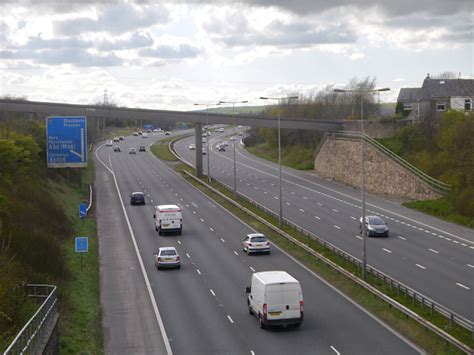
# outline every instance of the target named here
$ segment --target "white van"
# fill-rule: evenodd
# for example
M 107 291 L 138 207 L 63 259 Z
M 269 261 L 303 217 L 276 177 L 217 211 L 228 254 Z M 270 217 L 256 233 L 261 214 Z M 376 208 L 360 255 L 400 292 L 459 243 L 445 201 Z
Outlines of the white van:
M 142 134 L 142 138 L 147 138 L 147 132 L 143 132 Z
M 153 217 L 155 220 L 155 230 L 161 235 L 165 232 L 176 232 L 181 235 L 182 229 L 182 215 L 181 208 L 176 205 L 157 205 L 155 213 Z
M 251 280 L 251 286 L 246 288 L 248 295 L 247 301 L 249 313 L 257 316 L 261 328 L 265 328 L 272 325 L 292 325 L 299 327 L 303 321 L 304 311 L 303 309 L 304 305 L 301 287 L 299 282 L 285 271 L 269 271 L 253 273 Z

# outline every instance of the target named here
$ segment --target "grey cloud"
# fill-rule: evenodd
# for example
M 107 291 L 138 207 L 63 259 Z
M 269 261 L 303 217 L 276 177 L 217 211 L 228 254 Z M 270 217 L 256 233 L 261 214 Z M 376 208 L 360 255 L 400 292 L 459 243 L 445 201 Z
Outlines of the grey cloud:
M 107 51 L 112 50 L 116 50 L 133 49 L 147 47 L 152 46 L 154 42 L 150 35 L 143 33 L 134 33 L 131 38 L 127 39 L 112 41 L 114 42 L 105 41 L 97 43 L 96 47 L 100 50 Z
M 138 7 L 128 4 L 114 4 L 103 8 L 97 20 L 89 18 L 83 18 L 61 21 L 55 21 L 54 26 L 55 32 L 64 35 L 74 35 L 91 32 L 107 32 L 117 34 L 134 31 L 141 28 L 145 28 L 153 25 L 168 22 L 169 18 L 169 12 L 163 7 L 150 6 L 144 7 Z
M 85 49 L 64 48 L 59 49 L 49 49 L 38 51 L 39 50 L 22 49 L 14 51 L 0 51 L 0 57 L 4 59 L 14 59 L 31 60 L 37 64 L 55 65 L 66 64 L 71 64 L 79 66 L 116 66 L 123 63 L 122 59 L 113 54 L 102 56 L 89 53 Z
M 27 43 L 22 47 L 32 49 L 51 49 L 72 48 L 87 48 L 91 46 L 90 42 L 75 38 L 67 38 L 47 39 L 43 39 L 39 37 L 34 37 L 29 39 Z
M 140 55 L 148 57 L 155 57 L 165 59 L 171 59 L 192 58 L 197 56 L 201 51 L 196 47 L 194 47 L 188 44 L 182 44 L 177 47 L 167 46 L 169 45 L 161 45 L 154 48 L 148 48 L 140 50 L 139 53 Z

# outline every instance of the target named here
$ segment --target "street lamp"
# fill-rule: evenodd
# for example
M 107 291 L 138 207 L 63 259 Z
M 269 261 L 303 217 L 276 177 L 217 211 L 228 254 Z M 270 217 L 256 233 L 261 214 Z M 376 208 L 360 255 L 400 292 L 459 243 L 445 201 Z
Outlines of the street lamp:
M 282 180 L 281 157 L 281 139 L 280 116 L 280 109 L 278 109 L 278 154 L 279 176 L 279 227 L 282 228 L 283 219 L 282 202 Z M 298 96 L 290 96 L 288 97 L 260 97 L 260 99 L 265 100 L 277 100 L 279 105 L 282 100 L 298 99 Z
M 209 141 L 207 133 L 206 134 L 206 146 L 207 154 L 206 152 L 207 158 L 207 173 L 209 185 L 211 183 L 210 168 L 210 159 L 209 154 L 210 156 L 209 145 Z M 212 104 L 208 104 L 194 103 L 195 106 L 206 106 L 206 121 L 207 123 L 206 128 L 206 132 L 208 131 L 209 127 L 208 108 L 212 105 L 218 105 L 221 103 Z M 202 139 L 202 137 L 199 138 Z M 198 152 L 195 153 L 198 154 Z
M 236 165 L 235 144 L 236 140 L 235 133 L 235 112 L 234 108 L 236 103 L 246 103 L 249 101 L 246 100 L 242 101 L 219 101 L 219 104 L 232 104 L 232 109 L 233 107 L 232 114 L 233 135 L 234 138 L 233 143 L 233 178 L 234 186 L 233 195 L 235 201 L 236 199 L 237 184 L 236 177 Z
M 334 89 L 334 92 L 339 93 L 357 93 L 361 95 L 361 154 L 361 185 L 362 207 L 362 222 L 361 235 L 363 243 L 362 254 L 362 278 L 366 281 L 367 260 L 366 243 L 367 236 L 365 220 L 366 215 L 365 194 L 365 172 L 364 165 L 365 167 L 364 146 L 364 123 L 363 100 L 363 96 L 365 93 L 378 92 L 389 91 L 391 88 L 381 88 L 379 89 L 357 90 Z

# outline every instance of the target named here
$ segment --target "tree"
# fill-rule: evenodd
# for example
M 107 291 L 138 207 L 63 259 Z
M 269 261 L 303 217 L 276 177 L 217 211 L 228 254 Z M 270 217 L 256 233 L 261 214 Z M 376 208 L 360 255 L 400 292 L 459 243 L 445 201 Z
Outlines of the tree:
M 458 74 L 457 76 L 454 72 L 447 71 L 445 71 L 438 74 L 432 76 L 431 78 L 434 79 L 456 79 L 458 78 Z

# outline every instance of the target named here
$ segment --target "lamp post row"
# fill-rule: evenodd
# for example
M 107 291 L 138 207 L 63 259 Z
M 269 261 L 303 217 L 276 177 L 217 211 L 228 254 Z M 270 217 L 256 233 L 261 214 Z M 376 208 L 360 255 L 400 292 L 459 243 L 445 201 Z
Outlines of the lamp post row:
M 361 147 L 360 155 L 361 163 L 361 190 L 362 212 L 361 235 L 363 243 L 362 248 L 362 278 L 366 281 L 367 261 L 366 242 L 367 236 L 366 225 L 365 221 L 366 217 L 365 188 L 365 165 L 364 142 L 364 110 L 363 106 L 364 102 L 364 94 L 375 92 L 389 91 L 391 88 L 379 88 L 381 89 L 357 90 L 334 89 L 334 92 L 339 93 L 357 93 L 361 95 L 361 139 L 360 143 Z M 280 110 L 278 110 L 278 154 L 279 176 L 279 225 L 281 229 L 283 223 L 282 192 L 282 180 L 281 157 L 281 135 L 280 114 Z M 244 101 L 219 101 L 219 104 L 232 104 L 232 117 L 233 135 L 235 139 L 235 103 L 247 103 L 248 101 Z M 233 142 L 233 176 L 234 184 L 233 193 L 234 201 L 236 198 L 237 185 L 236 180 L 236 168 L 235 145 L 236 139 Z M 298 99 L 298 96 L 290 96 L 286 97 L 259 97 L 263 100 L 278 100 L 278 105 L 285 100 Z M 207 142 L 208 168 L 208 178 L 210 182 L 209 163 L 209 142 Z M 209 105 L 206 105 L 206 114 Z

